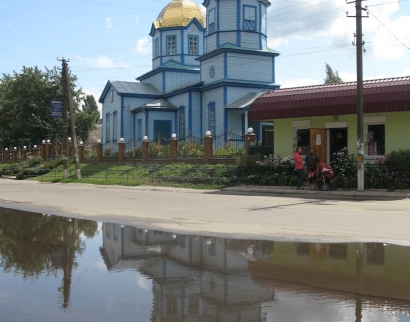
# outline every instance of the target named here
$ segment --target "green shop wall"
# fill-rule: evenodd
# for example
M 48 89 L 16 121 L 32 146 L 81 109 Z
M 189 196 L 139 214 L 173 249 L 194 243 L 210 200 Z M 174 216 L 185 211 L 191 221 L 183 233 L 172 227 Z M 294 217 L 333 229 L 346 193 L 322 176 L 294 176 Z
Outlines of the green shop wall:
M 385 134 L 385 140 L 386 154 L 399 149 L 405 150 L 406 149 L 410 149 L 410 112 L 396 112 L 394 113 L 385 113 L 386 117 Z
M 403 149 L 410 149 L 410 140 L 408 139 L 410 136 L 410 112 L 395 112 L 391 113 L 364 114 L 364 117 L 377 116 L 386 116 L 385 133 L 386 154 L 394 150 Z M 300 118 L 278 119 L 274 121 L 275 134 L 274 139 L 274 155 L 286 156 L 293 155 L 293 142 L 294 130 L 292 126 L 293 121 L 311 120 L 311 128 L 326 129 L 326 122 L 334 122 L 333 116 L 321 116 L 323 117 Z M 351 152 L 356 153 L 357 149 L 356 140 L 357 142 L 357 115 L 339 115 L 337 122 L 347 122 L 348 130 L 348 147 Z M 366 131 L 365 125 L 362 131 Z

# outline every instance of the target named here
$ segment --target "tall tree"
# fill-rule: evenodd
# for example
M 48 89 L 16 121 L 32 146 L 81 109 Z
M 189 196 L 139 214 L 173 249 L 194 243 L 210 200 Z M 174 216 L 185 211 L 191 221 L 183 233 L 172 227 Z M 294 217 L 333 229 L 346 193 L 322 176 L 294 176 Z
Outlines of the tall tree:
M 95 116 L 94 121 L 94 123 L 99 124 L 101 120 L 101 115 L 96 101 L 93 95 L 86 95 L 83 100 L 82 109 L 83 111 L 93 115 Z
M 342 83 L 343 81 L 339 75 L 338 76 L 338 71 L 336 71 L 334 72 L 330 65 L 327 62 L 326 65 L 326 79 L 325 77 L 324 82 L 325 84 Z
M 36 67 L 27 67 L 23 66 L 22 72 L 18 73 L 14 71 L 12 75 L 3 74 L 3 78 L 0 78 L 0 145 L 3 147 L 29 145 L 39 144 L 44 139 L 62 139 L 62 120 L 51 118 L 51 101 L 56 100 L 62 100 L 63 93 L 61 82 L 61 76 L 56 67 L 43 71 Z M 76 89 L 75 82 L 77 78 L 73 75 L 70 76 L 71 89 L 70 88 L 73 99 L 74 111 L 75 116 L 85 112 L 79 110 L 79 103 L 83 94 L 81 89 Z M 91 118 L 89 123 L 93 124 Z

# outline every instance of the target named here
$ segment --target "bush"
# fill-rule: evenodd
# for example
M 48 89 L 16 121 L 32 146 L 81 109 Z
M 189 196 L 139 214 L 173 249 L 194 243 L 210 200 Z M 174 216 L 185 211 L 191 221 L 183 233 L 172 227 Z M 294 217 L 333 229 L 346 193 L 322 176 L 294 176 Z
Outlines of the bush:
M 276 185 L 287 186 L 296 185 L 297 177 L 294 170 L 295 166 L 293 158 L 290 156 L 279 159 L 276 159 L 271 155 L 267 156 L 264 156 L 262 160 L 255 161 L 254 165 L 249 165 L 245 166 L 245 172 L 247 176 L 247 182 L 250 183 L 268 185 Z
M 331 166 L 333 169 L 335 176 L 335 181 L 338 186 L 344 188 L 350 188 L 357 187 L 357 165 L 356 156 L 350 152 L 348 148 L 343 148 L 339 153 L 333 153 L 332 157 Z
M 377 159 L 373 165 L 368 164 L 365 168 L 365 183 L 368 188 L 385 188 L 391 191 L 397 189 L 406 189 L 410 187 L 410 150 L 399 150 L 397 151 L 393 151 L 384 158 Z

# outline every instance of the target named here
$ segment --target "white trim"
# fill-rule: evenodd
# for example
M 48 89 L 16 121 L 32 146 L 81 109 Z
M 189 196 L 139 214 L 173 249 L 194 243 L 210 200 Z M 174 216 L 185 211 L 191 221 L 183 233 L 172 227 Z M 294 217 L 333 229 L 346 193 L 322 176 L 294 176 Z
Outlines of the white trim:
M 292 127 L 297 128 L 311 128 L 311 120 L 304 120 L 300 121 L 292 121 Z
M 347 128 L 348 126 L 347 127 L 347 123 L 346 121 L 343 121 L 339 122 L 326 122 L 325 125 L 326 129 L 343 128 Z
M 369 117 L 364 117 L 363 119 L 363 123 L 386 123 L 386 116 L 373 116 Z

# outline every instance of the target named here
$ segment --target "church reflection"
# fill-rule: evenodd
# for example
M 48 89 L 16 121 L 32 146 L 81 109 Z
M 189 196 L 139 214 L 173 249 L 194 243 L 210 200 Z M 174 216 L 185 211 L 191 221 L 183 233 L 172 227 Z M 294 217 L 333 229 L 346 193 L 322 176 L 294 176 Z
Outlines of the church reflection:
M 356 304 L 356 321 L 361 321 L 362 300 L 366 296 L 366 305 L 382 305 L 383 298 L 410 301 L 410 279 L 407 271 L 410 266 L 409 249 L 404 247 L 386 245 L 379 243 L 340 243 L 336 244 L 320 243 L 300 243 L 246 240 L 175 234 L 152 230 L 145 230 L 134 227 L 103 223 L 103 245 L 100 249 L 107 267 L 111 271 L 127 269 L 134 269 L 153 280 L 153 304 L 152 321 L 195 320 L 211 316 L 223 321 L 266 321 L 267 308 L 273 306 L 276 300 L 275 291 L 285 291 L 310 292 L 338 297 Z

